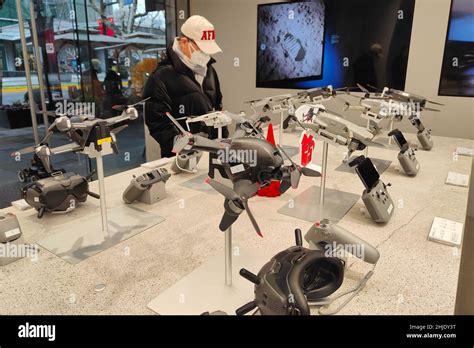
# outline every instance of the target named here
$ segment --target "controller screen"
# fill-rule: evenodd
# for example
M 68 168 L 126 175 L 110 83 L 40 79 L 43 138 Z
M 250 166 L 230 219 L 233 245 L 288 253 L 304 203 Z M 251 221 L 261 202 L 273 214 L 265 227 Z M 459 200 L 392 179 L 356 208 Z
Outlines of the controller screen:
M 406 139 L 402 133 L 403 132 L 396 132 L 394 135 L 396 139 L 397 142 L 402 149 L 404 149 L 405 145 L 407 144 L 407 140 Z
M 374 187 L 377 183 L 380 177 L 378 172 L 372 162 L 369 158 L 366 158 L 357 166 L 356 171 L 357 171 L 367 190 L 369 190 Z

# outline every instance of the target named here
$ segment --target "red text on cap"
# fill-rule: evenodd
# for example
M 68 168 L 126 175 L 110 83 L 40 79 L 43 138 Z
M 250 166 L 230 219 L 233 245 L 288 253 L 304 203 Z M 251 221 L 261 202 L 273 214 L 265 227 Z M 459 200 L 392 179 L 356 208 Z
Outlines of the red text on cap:
M 202 35 L 201 40 L 215 40 L 215 30 L 204 30 Z

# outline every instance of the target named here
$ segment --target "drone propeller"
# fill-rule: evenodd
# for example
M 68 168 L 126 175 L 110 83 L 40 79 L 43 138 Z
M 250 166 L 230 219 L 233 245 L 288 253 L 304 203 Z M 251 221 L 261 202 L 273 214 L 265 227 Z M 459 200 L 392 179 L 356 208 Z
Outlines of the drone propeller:
M 372 89 L 376 91 L 374 92 L 380 93 L 383 91 L 377 87 L 373 86 L 374 85 L 367 84 L 367 88 L 368 87 Z
M 345 93 L 350 94 L 351 91 L 357 91 L 361 89 L 358 87 L 341 87 L 334 90 L 337 92 L 347 92 Z
M 360 84 L 358 83 L 356 84 L 359 89 L 363 92 L 367 94 L 370 94 L 369 90 Z
M 127 128 L 128 128 L 128 125 L 126 124 L 124 125 L 123 125 L 119 127 L 115 128 L 109 132 L 113 135 L 116 135 Z
M 22 155 L 29 154 L 35 152 L 35 148 L 39 147 L 37 146 L 39 145 L 35 145 L 33 146 L 29 146 L 25 148 L 18 150 L 12 153 L 11 154 L 12 157 L 18 155 L 18 154 Z M 52 137 L 53 133 L 54 132 L 49 131 L 48 132 L 45 137 L 41 140 L 40 145 L 48 144 L 49 139 Z
M 224 113 L 229 116 L 231 119 L 237 123 L 244 123 L 250 121 L 246 118 L 241 114 L 236 114 L 228 112 Z
M 278 148 L 288 159 L 291 162 L 291 166 L 289 168 L 290 180 L 287 178 L 282 180 L 280 187 L 280 192 L 284 193 L 291 187 L 295 190 L 298 186 L 302 175 L 313 177 L 319 177 L 322 175 L 319 172 L 309 168 L 300 166 L 295 163 L 288 155 L 280 145 Z
M 123 111 L 130 107 L 134 107 L 150 99 L 152 97 L 149 97 L 133 104 L 129 105 L 114 105 L 113 104 L 112 109 L 119 111 Z
M 264 138 L 260 131 L 258 129 L 255 125 L 255 122 L 262 122 L 266 121 L 265 117 L 269 118 L 266 116 L 261 117 L 257 114 L 256 114 L 249 118 L 244 117 L 242 114 L 236 114 L 228 112 L 226 112 L 226 116 L 227 115 L 234 121 L 238 124 L 241 124 L 248 128 L 250 128 L 254 130 L 257 135 L 261 135 L 262 138 Z
M 263 236 L 259 226 L 248 205 L 248 199 L 256 193 L 259 187 L 256 183 L 246 180 L 239 181 L 234 184 L 234 190 L 223 184 L 208 177 L 207 183 L 225 197 L 224 208 L 225 206 L 225 212 L 221 220 L 219 227 L 221 231 L 225 231 L 235 222 L 242 212 L 244 210 L 245 210 L 257 234 L 262 237 Z
M 18 155 L 22 155 L 29 154 L 34 152 L 35 146 L 31 146 L 24 148 L 11 153 L 10 156 L 13 157 Z
M 446 105 L 441 103 L 428 100 L 427 101 L 427 102 L 432 104 L 441 106 L 445 106 Z M 427 109 L 426 107 L 425 109 Z M 437 111 L 439 111 L 438 109 Z
M 169 118 L 182 134 L 189 134 L 189 132 L 185 130 L 177 120 L 168 112 L 166 112 L 166 116 Z
M 435 112 L 440 112 L 440 110 L 426 107 L 424 107 L 423 110 L 425 110 Z

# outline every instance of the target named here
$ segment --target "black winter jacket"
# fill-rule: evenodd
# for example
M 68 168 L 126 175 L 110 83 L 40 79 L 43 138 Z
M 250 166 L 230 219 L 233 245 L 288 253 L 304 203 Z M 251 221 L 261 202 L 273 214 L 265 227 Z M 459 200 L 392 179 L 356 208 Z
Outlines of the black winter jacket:
M 144 98 L 150 98 L 145 105 L 145 120 L 151 136 L 160 144 L 162 157 L 173 157 L 172 149 L 174 137 L 179 134 L 178 130 L 164 113 L 169 112 L 176 118 L 187 116 L 199 116 L 214 111 L 222 110 L 222 96 L 217 74 L 212 65 L 215 61 L 212 57 L 208 65 L 207 74 L 201 86 L 194 76 L 194 72 L 183 63 L 171 47 L 167 48 L 167 56 L 150 76 L 147 81 L 144 90 Z M 212 140 L 217 138 L 217 130 L 207 127 L 202 123 L 190 123 L 191 133 L 206 132 Z M 227 129 L 223 129 L 223 137 L 228 137 Z M 187 129 L 184 121 L 179 122 Z

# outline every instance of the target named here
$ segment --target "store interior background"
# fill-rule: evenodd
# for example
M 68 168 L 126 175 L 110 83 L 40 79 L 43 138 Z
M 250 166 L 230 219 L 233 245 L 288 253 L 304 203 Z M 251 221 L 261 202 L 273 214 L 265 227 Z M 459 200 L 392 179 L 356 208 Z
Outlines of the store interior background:
M 176 33 L 185 18 L 179 16 L 174 9 L 189 9 L 189 15 L 198 14 L 206 17 L 215 25 L 218 42 L 224 52 L 215 56 L 217 62 L 215 66 L 220 78 L 224 99 L 224 108 L 232 112 L 249 111 L 244 102 L 256 98 L 295 92 L 294 90 L 255 88 L 256 64 L 257 4 L 279 2 L 275 0 L 156 0 L 167 7 L 168 16 L 154 14 L 160 21 L 160 44 L 157 39 L 149 48 L 158 49 L 147 55 L 141 55 L 137 62 L 144 57 L 154 57 Z M 451 97 L 437 96 L 450 9 L 451 0 L 416 0 L 405 90 L 425 96 L 430 99 L 445 104 L 440 113 L 424 112 L 424 121 L 436 136 L 474 139 L 474 99 L 466 97 Z M 0 209 L 10 204 L 13 197 L 19 198 L 19 189 L 24 185 L 18 182 L 16 175 L 17 170 L 29 166 L 28 155 L 19 164 L 9 156 L 11 152 L 33 144 L 32 126 L 16 129 L 3 128 L 0 124 Z M 124 161 L 122 157 L 110 156 L 106 158 L 106 174 L 111 175 L 137 166 L 141 163 L 158 158 L 159 148 L 154 140 L 148 135 L 142 119 L 120 135 L 119 146 L 122 153 L 131 152 L 132 161 Z M 474 312 L 474 302 L 466 284 L 472 284 L 474 275 L 471 271 L 460 272 L 457 309 Z M 53 164 L 57 167 L 64 167 L 83 175 L 91 169 L 87 159 L 78 155 L 71 154 L 54 157 Z M 93 18 L 86 24 L 80 21 L 75 25 L 78 33 L 76 38 L 82 48 L 88 44 L 88 35 L 96 34 L 98 18 Z M 471 174 L 471 181 L 465 231 L 474 231 L 474 179 Z M 45 5 L 61 4 L 76 10 L 80 18 L 89 0 L 46 0 Z M 15 22 L 16 14 L 13 10 L 4 22 L 6 8 L 5 4 L 0 13 L 1 28 Z M 474 269 L 474 256 L 467 257 L 467 252 L 463 252 L 461 264 L 462 269 L 470 270 Z M 0 60 L 3 84 L 0 89 L 5 88 L 7 65 L 11 65 L 2 54 Z M 474 248 L 474 234 L 465 234 L 464 250 Z M 399 125 L 401 130 L 412 134 L 415 130 L 407 121 Z M 362 121 L 356 111 L 347 117 L 360 125 Z M 337 111 L 342 107 L 337 102 L 328 102 L 327 107 Z M 28 2 L 24 1 L 23 10 L 25 18 L 29 18 Z M 92 50 L 111 43 L 92 42 Z M 109 68 L 105 56 L 100 59 L 104 69 Z M 59 136 L 54 145 L 62 145 L 62 141 Z M 3 44 L 1 40 L 7 39 L 0 34 L 0 49 Z M 6 4 L 14 4 L 14 0 L 6 0 Z M 235 66 L 235 58 L 239 59 L 239 65 Z M 144 52 L 148 47 L 144 46 L 139 49 Z M 105 74 L 101 73 L 99 78 L 104 80 Z M 23 99 L 24 90 L 18 98 Z M 28 39 L 30 49 L 32 39 Z M 15 55 L 21 55 L 21 51 L 17 51 Z M 130 42 L 130 50 L 134 49 Z
M 405 90 L 424 96 L 431 100 L 445 104 L 440 113 L 424 112 L 424 121 L 432 131 L 434 135 L 459 138 L 474 139 L 474 98 L 438 96 L 438 90 L 451 3 L 451 0 L 416 0 L 411 39 Z M 274 0 L 190 0 L 191 14 L 199 14 L 209 19 L 215 25 L 217 41 L 224 52 L 216 56 L 217 63 L 215 65 L 221 81 L 224 98 L 224 108 L 234 112 L 242 110 L 247 111 L 244 107 L 244 102 L 256 98 L 295 92 L 292 90 L 255 88 L 257 20 L 255 15 L 258 4 L 279 2 Z M 470 293 L 474 283 L 474 257 L 468 255 L 466 250 L 474 248 L 474 238 L 471 233 L 467 238 L 465 235 L 459 280 L 456 314 L 465 314 L 474 312 L 474 301 Z M 474 179 L 471 175 L 465 231 L 474 231 Z M 405 133 L 414 133 L 414 128 L 406 121 L 396 126 Z M 358 112 L 350 112 L 348 117 L 351 121 L 362 124 Z M 341 108 L 340 103 L 328 102 L 325 106 L 336 111 Z M 235 57 L 239 58 L 239 67 L 234 66 Z
M 70 100 L 71 85 L 77 84 L 79 90 L 88 90 L 85 101 L 94 101 L 101 113 L 108 112 L 106 103 L 95 95 L 90 93 L 93 78 L 90 74 L 91 63 L 100 63 L 98 79 L 103 82 L 113 60 L 117 61 L 118 71 L 129 75 L 123 82 L 123 93 L 113 101 L 132 103 L 139 100 L 132 91 L 138 85 L 132 78 L 134 68 L 146 59 L 159 59 L 161 52 L 175 35 L 187 15 L 199 14 L 208 18 L 216 26 L 217 40 L 224 52 L 215 56 L 224 97 L 224 108 L 232 112 L 249 111 L 247 100 L 296 91 L 292 90 L 255 88 L 256 70 L 257 4 L 277 2 L 272 0 L 168 0 L 147 1 L 143 0 L 120 0 L 137 4 L 137 12 L 146 15 L 136 19 L 136 26 L 132 33 L 133 37 L 120 39 L 99 32 L 98 14 L 86 0 L 49 0 L 45 5 L 44 13 L 55 16 L 55 30 L 62 29 L 55 34 L 55 48 L 58 54 L 59 74 L 64 99 Z M 434 135 L 474 139 L 474 124 L 471 119 L 474 109 L 474 98 L 437 96 L 451 0 L 416 0 L 405 89 L 445 104 L 440 113 L 424 112 L 424 121 L 432 130 Z M 1 114 L 6 105 L 25 100 L 26 82 L 22 68 L 15 67 L 15 60 L 22 57 L 18 34 L 12 35 L 17 28 L 15 0 L 7 0 L 0 12 L 1 31 L 0 36 L 2 83 Z M 0 161 L 1 165 L 0 174 L 0 207 L 6 207 L 17 195 L 21 186 L 16 177 L 17 171 L 29 165 L 29 156 L 23 156 L 21 161 L 15 161 L 9 154 L 33 143 L 32 126 L 12 129 L 0 124 Z M 131 124 L 130 129 L 119 136 L 121 153 L 128 153 L 128 162 L 122 157 L 106 156 L 106 175 L 110 175 L 159 158 L 159 145 L 152 139 L 141 119 Z M 57 167 L 72 170 L 84 175 L 93 168 L 93 164 L 82 155 L 66 154 L 54 157 L 53 162 Z M 35 99 L 39 99 L 37 76 L 33 60 L 31 39 L 27 29 L 27 39 L 30 55 Z M 351 121 L 361 124 L 362 120 L 356 111 L 350 111 L 346 114 Z M 407 121 L 398 125 L 403 132 L 413 133 L 414 129 Z M 26 27 L 29 17 L 28 1 L 22 1 Z M 76 55 L 79 61 L 69 60 L 65 64 L 65 50 Z M 342 106 L 334 101 L 328 103 L 328 108 L 338 112 Z M 65 142 L 60 136 L 53 139 L 53 145 L 61 145 Z M 77 16 L 72 21 L 67 13 L 73 9 Z M 114 15 L 115 8 L 107 7 L 106 15 Z M 23 86 L 17 94 L 10 91 L 17 85 Z M 131 58 L 129 66 L 124 65 L 126 57 Z M 44 135 L 44 127 L 40 126 L 40 135 Z M 349 101 L 358 102 L 355 98 L 347 97 Z M 144 7 L 153 3 L 154 9 Z M 77 65 L 82 65 L 82 71 L 78 71 Z M 185 9 L 180 13 L 176 8 Z
M 445 97 L 437 96 L 450 9 L 451 0 L 416 0 L 405 90 L 415 93 L 445 104 L 441 113 L 425 112 L 424 119 L 435 135 L 459 138 L 474 139 L 474 99 L 465 97 Z M 245 109 L 244 101 L 275 95 L 296 92 L 292 90 L 255 88 L 257 23 L 256 12 L 258 4 L 279 2 L 274 0 L 190 0 L 191 14 L 198 14 L 208 18 L 216 27 L 216 38 L 224 52 L 215 56 L 217 61 L 215 65 L 221 81 L 224 98 L 224 108 L 235 113 Z M 399 126 L 403 132 L 414 133 L 414 128 L 407 122 L 402 122 Z M 349 120 L 360 124 L 362 120 L 357 112 L 353 112 Z M 341 109 L 340 104 L 330 102 L 326 105 L 335 112 Z M 235 57 L 239 58 L 240 67 L 233 66 Z
M 162 0 L 153 1 L 137 0 L 121 0 L 117 2 L 94 0 L 56 0 L 40 1 L 34 0 L 35 8 L 42 18 L 37 17 L 38 35 L 43 52 L 43 69 L 48 80 L 45 87 L 46 106 L 49 111 L 57 111 L 57 103 L 85 102 L 94 104 L 96 117 L 107 118 L 118 114 L 111 107 L 116 104 L 132 104 L 141 100 L 140 94 L 147 73 L 153 71 L 166 45 L 166 39 L 175 36 L 179 22 L 175 9 L 188 1 Z M 17 178 L 17 172 L 29 166 L 33 154 L 26 154 L 19 157 L 11 157 L 12 153 L 34 144 L 34 130 L 31 119 L 24 59 L 21 45 L 16 0 L 5 0 L 0 10 L 0 209 L 9 206 L 10 202 L 20 198 L 20 190 L 23 185 Z M 146 133 L 141 110 L 139 119 L 129 123 L 128 131 L 118 135 L 120 155 L 104 157 L 106 176 L 136 167 L 146 161 L 145 137 Z M 33 93 L 36 106 L 39 140 L 45 136 L 43 117 L 40 113 L 41 101 L 32 37 L 29 28 L 30 13 L 29 0 L 21 0 Z M 94 170 L 95 163 L 83 155 L 69 153 L 54 156 L 52 160 L 54 168 L 63 169 L 85 175 Z M 113 31 L 101 24 L 101 15 L 108 19 L 115 18 L 117 30 Z M 58 146 L 68 143 L 64 136 L 53 136 L 50 146 Z M 54 44 L 54 54 L 44 54 L 45 40 Z M 120 5 L 125 9 L 125 19 L 120 23 Z M 131 27 L 127 17 L 129 12 L 135 15 Z M 156 153 L 151 144 L 148 150 Z M 53 31 L 49 39 L 45 33 Z M 115 90 L 120 82 L 121 91 Z M 41 24 L 43 20 L 53 25 Z M 103 3 L 104 9 L 98 10 Z M 50 123 L 54 118 L 49 116 Z

